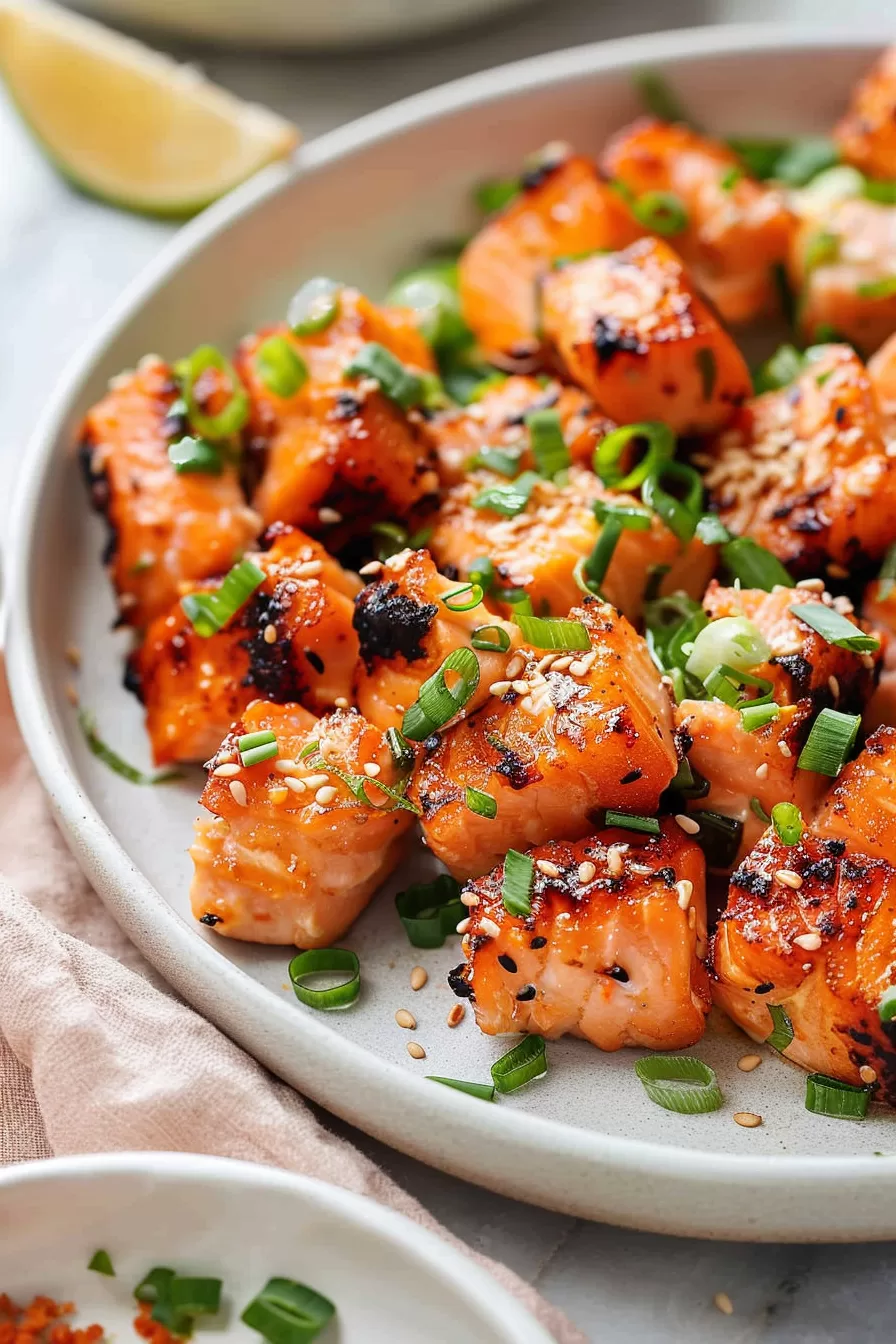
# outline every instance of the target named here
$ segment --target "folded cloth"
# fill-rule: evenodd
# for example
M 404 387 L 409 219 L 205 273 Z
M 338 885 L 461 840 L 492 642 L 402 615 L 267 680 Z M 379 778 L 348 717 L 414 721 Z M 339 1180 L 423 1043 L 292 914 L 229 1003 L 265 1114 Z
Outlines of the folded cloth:
M 54 825 L 15 726 L 4 681 L 0 675 L 0 841 L 6 880 L 0 881 L 0 1163 L 64 1154 L 124 1150 L 190 1151 L 261 1162 L 314 1176 L 381 1201 L 470 1254 L 521 1300 L 561 1344 L 583 1344 L 584 1336 L 508 1268 L 470 1252 L 370 1159 L 319 1123 L 299 1095 L 274 1077 L 214 1027 L 178 1000 L 140 957 L 84 879 Z

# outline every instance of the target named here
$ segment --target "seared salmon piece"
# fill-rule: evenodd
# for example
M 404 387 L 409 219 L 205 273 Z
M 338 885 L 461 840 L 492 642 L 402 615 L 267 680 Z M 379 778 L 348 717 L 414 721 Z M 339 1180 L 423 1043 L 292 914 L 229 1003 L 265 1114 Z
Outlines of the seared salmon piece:
M 553 842 L 529 851 L 535 864 L 530 917 L 509 914 L 502 900 L 503 865 L 468 885 L 467 894 L 476 898 L 462 946 L 467 960 L 450 974 L 449 982 L 458 996 L 471 999 L 479 1029 L 491 1036 L 525 1031 L 554 1039 L 569 1033 L 610 1052 L 629 1045 L 667 1051 L 691 1045 L 701 1038 L 711 1001 L 707 973 L 700 959 L 706 948 L 705 874 L 702 851 L 667 819 L 659 836 L 652 837 L 612 828 L 573 844 Z
M 880 1023 L 877 1006 L 885 990 L 893 984 L 893 967 L 896 956 L 896 872 L 889 864 L 824 833 L 817 825 L 794 846 L 783 845 L 770 828 L 732 877 L 728 903 L 712 942 L 713 1000 L 755 1041 L 766 1039 L 774 1026 L 769 1007 L 778 1004 L 788 1016 L 795 1036 L 783 1054 L 798 1065 L 855 1084 L 876 1080 L 883 1098 L 896 1104 L 896 1070 L 891 1026 Z
M 333 533 L 333 513 L 348 524 L 404 515 L 421 499 L 437 490 L 434 453 L 418 410 L 406 410 L 384 395 L 372 378 L 345 378 L 344 371 L 365 343 L 374 342 L 385 347 L 413 372 L 432 371 L 432 355 L 416 327 L 412 310 L 378 308 L 352 288 L 340 290 L 340 312 L 334 321 L 320 333 L 297 338 L 285 325 L 245 337 L 234 361 L 250 393 L 253 409 L 247 434 L 266 463 L 253 502 L 267 523 L 279 520 L 294 523 L 314 533 Z M 271 335 L 281 336 L 307 365 L 308 379 L 292 396 L 279 396 L 263 381 L 258 364 L 258 348 Z
M 882 649 L 879 682 L 866 707 L 863 721 L 865 729 L 870 732 L 882 725 L 896 727 L 896 583 L 875 580 L 867 587 L 862 605 L 862 618 L 882 640 Z
M 127 684 L 138 693 L 146 708 L 146 723 L 157 764 L 203 760 L 213 753 L 229 727 L 256 697 L 282 702 L 297 701 L 318 713 L 350 697 L 359 643 L 352 627 L 353 599 L 361 584 L 356 576 L 346 571 L 319 544 L 300 531 L 283 525 L 272 529 L 270 549 L 248 557 L 266 574 L 265 581 L 224 629 L 208 638 L 197 634 L 178 601 L 168 613 L 155 619 L 128 664 Z
M 651 193 L 672 193 L 684 209 L 683 229 L 667 235 L 702 290 L 712 300 L 726 322 L 746 323 L 777 307 L 774 267 L 785 262 L 795 222 L 781 191 L 753 180 L 743 172 L 738 156 L 726 144 L 704 137 L 685 125 L 643 118 L 617 133 L 606 146 L 601 160 L 604 171 L 638 198 Z
M 888 180 L 896 179 L 896 48 L 890 46 L 855 88 L 847 111 L 835 127 L 834 136 L 844 160 L 870 177 Z
M 753 731 L 748 731 L 738 710 L 718 700 L 683 700 L 674 711 L 679 740 L 691 766 L 711 786 L 705 797 L 688 804 L 696 821 L 702 809 L 729 817 L 743 824 L 739 858 L 747 854 L 762 835 L 766 825 L 756 807 L 768 817 L 777 802 L 793 802 L 807 819 L 813 815 L 830 782 L 826 776 L 798 768 L 798 758 L 818 711 L 828 707 L 847 713 L 861 713 L 874 687 L 876 655 L 861 655 L 832 645 L 790 612 L 792 607 L 833 602 L 829 595 L 812 590 L 779 588 L 770 594 L 761 590 L 726 588 L 714 582 L 707 591 L 703 606 L 712 620 L 733 616 L 746 616 L 761 633 L 771 651 L 770 659 L 752 669 L 752 674 L 771 683 L 775 702 L 780 706 L 780 717 Z
M 818 811 L 813 827 L 819 834 L 845 841 L 850 851 L 860 851 L 896 866 L 896 729 L 882 726 L 868 738 L 860 755 L 844 767 Z
M 342 937 L 398 862 L 414 815 L 398 806 L 377 787 L 377 782 L 400 789 L 401 782 L 384 735 L 354 711 L 338 710 L 318 720 L 302 707 L 256 701 L 234 726 L 209 764 L 209 777 L 200 801 L 209 814 L 197 820 L 191 854 L 195 869 L 190 895 L 193 916 L 222 936 L 251 942 L 294 945 L 304 948 L 329 946 Z M 264 731 L 275 733 L 278 757 L 244 768 L 236 745 L 241 735 Z M 340 775 L 364 781 L 369 802 L 361 802 Z M 321 751 L 299 761 L 302 751 L 316 741 Z M 367 778 L 365 766 L 378 767 L 377 779 Z
M 172 605 L 182 582 L 192 582 L 226 571 L 262 529 L 259 517 L 246 505 L 235 466 L 225 465 L 219 475 L 177 472 L 168 455 L 169 445 L 189 432 L 182 418 L 169 412 L 180 393 L 171 368 L 157 357 L 143 359 L 136 370 L 114 379 L 105 397 L 89 411 L 83 424 L 81 454 L 94 505 L 106 517 L 111 532 L 106 554 L 111 581 L 117 594 L 121 621 L 141 629 Z
M 861 360 L 849 347 L 837 345 L 824 348 L 792 385 L 754 398 L 741 412 L 737 423 L 719 437 L 708 453 L 693 460 L 705 469 L 705 482 L 723 522 L 735 533 L 749 535 L 777 556 L 794 575 L 811 577 L 826 572 L 840 579 L 880 559 L 896 535 L 896 459 L 888 454 L 874 389 Z
M 464 317 L 488 356 L 517 356 L 538 350 L 537 283 L 556 260 L 600 249 L 618 250 L 644 233 L 619 194 L 603 181 L 594 163 L 582 156 L 563 153 L 544 162 L 523 180 L 523 191 L 503 211 L 488 220 L 465 248 L 458 265 L 459 289 Z
M 473 467 L 476 455 L 486 448 L 498 449 L 516 459 L 518 472 L 535 468 L 525 416 L 538 410 L 555 409 L 559 415 L 563 433 L 573 461 L 589 465 L 596 445 L 615 425 L 598 412 L 591 397 L 578 388 L 562 384 L 554 379 L 544 382 L 531 377 L 511 376 L 486 392 L 472 405 L 442 413 L 429 423 L 429 433 L 435 445 L 441 482 L 447 487 L 463 481 Z
M 491 509 L 473 506 L 483 488 L 505 482 L 486 472 L 473 472 L 467 481 L 446 491 L 428 544 L 439 566 L 466 576 L 484 555 L 494 562 L 498 583 L 491 595 L 500 602 L 502 587 L 526 588 L 536 613 L 546 610 L 561 617 L 583 597 L 573 574 L 578 560 L 590 554 L 601 530 L 592 508 L 595 500 L 638 506 L 635 497 L 608 490 L 590 470 L 572 465 L 565 485 L 542 480 L 534 486 L 524 510 L 507 518 Z M 670 566 L 658 590 L 664 593 L 683 589 L 699 598 L 715 568 L 715 550 L 695 538 L 684 548 L 657 515 L 653 517 L 649 531 L 623 530 L 602 585 L 605 596 L 631 620 L 637 620 L 642 613 L 644 593 L 655 565 Z
M 541 286 L 543 331 L 573 380 L 592 395 L 605 413 L 621 424 L 655 420 L 665 422 L 675 433 L 710 433 L 724 428 L 751 391 L 750 375 L 740 351 L 698 291 L 680 259 L 665 241 L 645 237 L 622 251 L 571 263 L 546 275 Z
M 469 714 L 489 697 L 488 685 L 504 677 L 513 648 L 522 641 L 519 628 L 498 618 L 481 603 L 467 611 L 450 610 L 443 599 L 464 586 L 440 574 L 427 550 L 404 551 L 386 560 L 376 576 L 356 597 L 353 621 L 360 652 L 354 683 L 354 700 L 366 718 L 380 728 L 401 727 L 404 712 L 417 698 L 422 683 L 435 674 L 452 651 L 468 645 L 477 626 L 497 626 L 507 634 L 511 652 L 477 651 L 481 671 L 479 687 L 465 709 Z M 469 600 L 469 594 L 461 594 L 455 601 L 462 604 Z M 500 636 L 493 631 L 487 637 L 497 642 Z
M 436 746 L 426 749 L 410 793 L 421 809 L 426 843 L 456 877 L 465 878 L 491 871 L 510 847 L 520 850 L 552 840 L 576 840 L 592 832 L 602 808 L 612 808 L 634 813 L 653 813 L 677 768 L 671 702 L 643 640 L 613 606 L 588 598 L 569 617 L 585 625 L 592 649 L 548 659 L 542 650 L 520 649 L 483 708 L 446 731 Z M 497 815 L 491 819 L 475 814 L 466 805 L 467 786 L 490 794 L 497 801 Z

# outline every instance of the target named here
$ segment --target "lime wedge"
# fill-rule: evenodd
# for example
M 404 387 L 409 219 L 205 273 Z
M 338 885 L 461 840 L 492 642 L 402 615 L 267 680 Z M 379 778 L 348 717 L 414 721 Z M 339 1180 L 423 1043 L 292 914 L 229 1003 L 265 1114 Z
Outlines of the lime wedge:
M 297 128 L 269 111 L 242 101 L 204 79 L 199 73 L 82 17 L 45 3 L 5 7 L 0 0 L 0 72 L 21 114 L 61 172 L 78 187 L 110 203 L 157 215 L 184 216 L 196 212 L 268 163 L 289 154 L 298 141 Z

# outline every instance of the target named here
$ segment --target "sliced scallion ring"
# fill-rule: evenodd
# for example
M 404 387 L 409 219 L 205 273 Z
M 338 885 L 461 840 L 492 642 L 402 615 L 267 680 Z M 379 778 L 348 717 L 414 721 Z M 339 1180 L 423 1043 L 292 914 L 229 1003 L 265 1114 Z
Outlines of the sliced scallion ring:
M 767 661 L 771 655 L 771 650 L 759 628 L 745 616 L 731 616 L 711 621 L 697 633 L 685 665 L 687 671 L 703 682 L 716 667 L 723 666 L 733 669 L 735 674 L 748 672 L 752 668 Z
M 656 118 L 662 121 L 685 124 L 694 127 L 695 124 L 664 77 L 653 69 L 645 69 L 637 73 L 634 80 L 636 88 L 649 112 Z
M 468 576 L 470 580 L 479 584 L 485 594 L 489 594 L 495 583 L 495 569 L 493 561 L 488 556 L 479 556 L 470 561 L 468 568 Z
M 896 296 L 896 275 L 889 275 L 878 280 L 857 284 L 856 293 L 858 297 L 875 300 L 882 300 Z
M 191 1318 L 202 1315 L 214 1315 L 220 1310 L 222 1283 L 221 1279 L 209 1277 L 204 1278 L 175 1275 L 169 1286 L 169 1299 L 171 1307 L 175 1314 L 181 1314 Z
M 461 613 L 469 611 L 481 604 L 484 596 L 482 587 L 475 583 L 466 583 L 448 593 L 442 595 L 441 601 L 450 612 Z
M 695 469 L 683 463 L 670 460 L 662 463 L 644 479 L 641 490 L 643 502 L 657 513 L 666 525 L 683 544 L 689 542 L 695 534 L 698 522 L 703 512 L 703 498 L 704 492 L 702 479 Z M 679 499 L 666 488 L 666 483 L 674 483 L 684 488 L 683 498 Z
M 891 986 L 885 991 L 880 1000 L 878 1006 L 878 1012 L 880 1020 L 885 1023 L 893 1021 L 896 1017 L 896 986 Z
M 396 894 L 395 907 L 410 942 L 414 947 L 435 948 L 443 946 L 446 937 L 454 933 L 457 925 L 468 912 L 460 900 L 461 885 L 447 874 L 442 874 L 431 882 L 415 884 Z
M 87 1265 L 88 1270 L 110 1277 L 115 1277 L 115 1272 L 111 1258 L 108 1252 L 103 1249 L 98 1249 L 93 1255 Z
M 371 377 L 377 381 L 383 395 L 406 410 L 421 404 L 424 399 L 424 384 L 420 376 L 406 367 L 389 349 L 377 342 L 367 342 L 356 354 L 344 370 L 348 378 Z
M 255 352 L 254 364 L 257 375 L 268 391 L 279 398 L 288 399 L 297 394 L 309 379 L 309 371 L 306 363 L 286 338 L 280 335 L 273 335 L 262 341 Z
M 878 651 L 880 647 L 880 640 L 868 635 L 838 611 L 819 602 L 805 602 L 789 608 L 789 613 L 815 631 L 830 645 L 856 653 L 869 653 Z
M 407 529 L 403 524 L 387 520 L 371 523 L 370 530 L 371 535 L 374 539 L 374 552 L 377 559 L 384 561 L 408 547 L 409 537 Z
M 494 512 L 507 517 L 516 516 L 525 509 L 534 488 L 542 478 L 536 471 L 524 472 L 513 481 L 503 485 L 494 485 L 488 486 L 474 496 L 470 503 L 473 508 Z
M 793 587 L 793 580 L 778 558 L 749 537 L 738 537 L 723 545 L 721 553 L 722 563 L 734 579 L 740 582 L 742 587 L 760 589 L 770 592 L 777 586 Z
M 530 412 L 525 415 L 525 424 L 529 431 L 532 452 L 540 475 L 548 479 L 554 479 L 559 472 L 568 468 L 571 460 L 564 436 L 560 416 L 555 408 L 546 408 Z
M 804 829 L 804 823 L 801 811 L 795 804 L 786 801 L 774 804 L 771 814 L 771 820 L 777 837 L 784 845 L 791 846 L 798 844 L 802 837 Z
M 660 822 L 654 817 L 644 816 L 611 809 L 606 809 L 604 819 L 604 825 L 609 828 L 619 828 L 639 833 L 657 836 L 661 833 Z
M 201 438 L 185 436 L 169 444 L 167 456 L 178 474 L 197 474 L 220 475 L 223 469 L 223 461 L 220 453 L 214 445 Z
M 504 208 L 522 192 L 522 183 L 519 177 L 512 178 L 488 180 L 478 185 L 474 191 L 474 200 L 480 211 L 485 214 L 492 214 Z
M 767 1008 L 772 1021 L 772 1030 L 765 1039 L 768 1044 L 783 1054 L 794 1039 L 794 1032 L 791 1020 L 784 1007 L 779 1004 L 767 1003 Z
M 470 464 L 472 468 L 480 467 L 497 473 L 511 479 L 516 477 L 519 473 L 519 465 L 520 453 L 486 446 L 478 451 Z
M 642 422 L 619 427 L 608 434 L 595 449 L 592 468 L 606 486 L 622 492 L 629 492 L 641 485 L 651 473 L 659 469 L 662 463 L 673 458 L 675 451 L 675 438 L 671 430 L 662 422 Z M 647 446 L 645 454 L 635 465 L 628 467 L 622 465 L 631 445 L 638 440 L 646 440 Z
M 304 1005 L 320 1010 L 326 1010 L 346 1008 L 357 999 L 361 986 L 360 964 L 357 954 L 347 949 L 327 948 L 307 950 L 293 957 L 289 964 L 289 977 L 296 996 Z M 304 983 L 310 977 L 342 975 L 343 979 L 335 985 L 319 988 Z
M 268 1344 L 312 1344 L 335 1316 L 336 1308 L 330 1300 L 307 1286 L 285 1278 L 271 1278 L 260 1293 L 246 1307 L 241 1316 L 244 1323 L 261 1334 Z
M 398 728 L 391 727 L 385 733 L 386 741 L 397 769 L 404 774 L 413 769 L 415 758 L 415 753 Z
M 807 1110 L 824 1117 L 862 1121 L 866 1117 L 872 1090 L 870 1086 L 859 1086 L 847 1083 L 819 1073 L 812 1073 L 807 1077 L 805 1106 Z
M 511 642 L 509 633 L 501 626 L 493 624 L 476 627 L 472 633 L 470 641 L 473 648 L 483 651 L 502 652 L 509 650 Z
M 759 702 L 765 703 L 773 691 L 773 683 L 766 679 L 757 677 L 726 664 L 721 664 L 713 668 L 703 681 L 709 697 L 720 700 L 732 707 L 739 709 L 748 706 L 754 707 Z M 757 697 L 745 703 L 741 693 L 747 687 L 754 687 L 757 691 Z
M 764 702 L 758 703 L 752 702 L 739 707 L 743 729 L 748 732 L 754 732 L 775 721 L 780 717 L 781 711 L 780 706 L 773 702 Z
M 531 913 L 531 895 L 534 878 L 534 862 L 530 856 L 510 848 L 505 856 L 502 886 L 502 899 L 505 909 L 511 914 L 526 919 Z
M 326 277 L 318 276 L 310 279 L 303 284 L 290 301 L 287 312 L 287 323 L 297 336 L 307 336 L 319 333 L 331 325 L 339 313 L 341 285 Z
M 436 1082 L 485 1101 L 491 1102 L 495 1101 L 495 1084 L 489 1085 L 470 1082 L 444 1077 L 428 1075 L 427 1080 Z
M 896 542 L 894 542 L 887 551 L 878 576 L 880 585 L 877 595 L 879 601 L 884 602 L 888 600 L 896 586 Z
M 547 1060 L 545 1042 L 541 1035 L 530 1035 L 496 1061 L 491 1068 L 491 1073 L 495 1087 L 498 1092 L 506 1094 L 517 1090 L 529 1082 L 544 1076 L 547 1071 Z
M 473 335 L 462 315 L 458 291 L 457 263 L 450 261 L 436 261 L 427 266 L 408 272 L 398 278 L 387 293 L 386 304 L 414 309 L 421 334 L 429 345 L 441 356 L 449 355 L 465 349 L 474 343 Z
M 153 786 L 181 778 L 180 772 L 173 769 L 145 772 L 129 764 L 99 736 L 94 715 L 84 708 L 79 710 L 78 722 L 90 752 L 116 773 L 130 782 L 142 786 Z
M 465 794 L 465 802 L 468 809 L 475 814 L 488 819 L 492 819 L 497 815 L 498 807 L 497 800 L 491 795 L 485 792 L 466 785 Z
M 197 635 L 203 638 L 209 638 L 220 631 L 233 618 L 265 580 L 265 573 L 252 561 L 244 557 L 226 575 L 217 590 L 190 594 L 181 599 L 181 606 Z
M 696 525 L 696 536 L 706 545 L 723 545 L 732 540 L 732 534 L 717 516 L 711 513 L 704 513 Z
M 175 372 L 180 382 L 183 398 L 187 406 L 190 425 L 201 437 L 213 440 L 226 439 L 239 432 L 247 422 L 250 411 L 249 396 L 233 367 L 220 350 L 210 345 L 203 345 L 175 365 Z M 211 368 L 224 375 L 230 385 L 230 397 L 225 406 L 215 414 L 206 414 L 195 395 L 196 386 L 202 375 Z
M 688 214 L 683 201 L 674 193 L 662 191 L 651 191 L 636 197 L 631 206 L 632 212 L 641 224 L 650 232 L 665 236 L 673 236 L 684 231 L 688 225 Z
M 693 1056 L 653 1055 L 638 1060 L 634 1066 L 636 1074 L 651 1101 L 667 1110 L 686 1115 L 708 1113 L 719 1109 L 724 1102 L 714 1069 Z
M 808 738 L 798 758 L 798 768 L 835 778 L 839 774 L 856 740 L 861 723 L 860 715 L 850 715 L 828 708 L 823 708 L 813 723 Z
M 752 797 L 750 800 L 750 806 L 751 810 L 759 819 L 763 824 L 767 826 L 771 824 L 771 817 L 767 812 L 758 798 Z
M 514 610 L 513 619 L 520 629 L 527 643 L 536 649 L 571 651 L 585 651 L 591 649 L 591 636 L 582 622 L 559 618 L 537 617 Z
M 458 648 L 449 655 L 435 674 L 421 685 L 417 700 L 405 711 L 401 731 L 410 741 L 422 741 L 443 727 L 461 711 L 475 693 L 480 680 L 480 664 L 471 648 Z M 446 674 L 450 672 L 456 674 L 457 680 L 451 689 L 446 683 Z
M 278 746 L 276 736 L 272 731 L 263 730 L 249 734 L 242 735 L 237 742 L 237 749 L 240 755 L 241 764 L 247 768 L 251 766 L 278 757 Z

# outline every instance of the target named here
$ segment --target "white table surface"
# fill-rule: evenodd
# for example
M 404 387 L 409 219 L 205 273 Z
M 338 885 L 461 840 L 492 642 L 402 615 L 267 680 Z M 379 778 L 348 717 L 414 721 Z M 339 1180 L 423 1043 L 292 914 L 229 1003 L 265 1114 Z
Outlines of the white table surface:
M 746 1246 L 673 1239 L 625 1231 L 541 1211 L 487 1193 L 431 1170 L 339 1125 L 452 1229 L 484 1252 L 506 1262 L 567 1311 L 592 1340 L 616 1344 L 662 1344 L 690 1339 L 705 1344 L 833 1344 L 889 1338 L 892 1332 L 892 1245 L 837 1247 Z M 167 239 L 172 227 L 117 212 L 72 194 L 41 158 L 0 96 L 0 399 L 3 430 L 0 439 L 0 536 L 4 535 L 12 483 L 34 419 L 60 368 L 122 288 Z M 489 27 L 405 51 L 342 56 L 268 57 L 220 52 L 190 52 L 214 78 L 244 96 L 268 103 L 302 125 L 306 138 L 404 95 L 473 70 L 552 48 L 635 32 L 742 19 L 846 17 L 843 5 L 831 0 L 550 0 Z M 857 24 L 896 28 L 892 0 L 849 0 L 848 13 Z M 720 1289 L 730 1294 L 736 1313 L 725 1317 L 712 1303 Z

